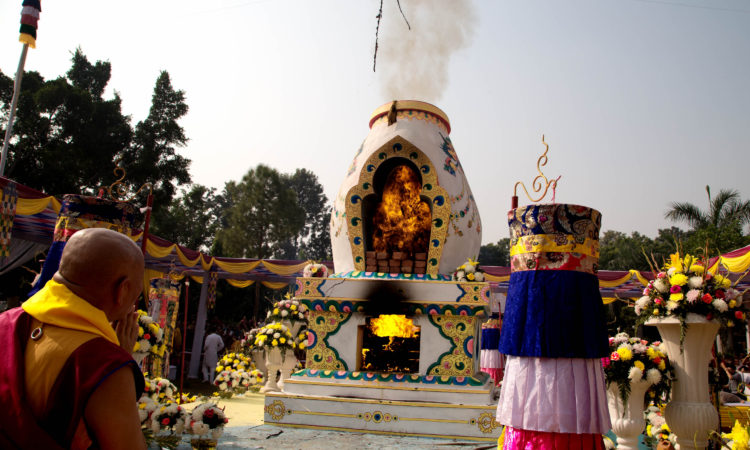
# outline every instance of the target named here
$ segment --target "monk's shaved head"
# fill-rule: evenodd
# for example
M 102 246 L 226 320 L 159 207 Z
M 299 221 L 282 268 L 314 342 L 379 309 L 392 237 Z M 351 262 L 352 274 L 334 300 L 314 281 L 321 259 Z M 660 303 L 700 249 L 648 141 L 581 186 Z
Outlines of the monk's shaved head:
M 120 315 L 119 311 L 109 311 L 114 307 L 111 303 L 118 301 L 123 283 L 136 284 L 142 283 L 144 260 L 140 249 L 130 238 L 118 232 L 102 228 L 88 228 L 75 233 L 67 242 L 62 255 L 58 271 L 55 275 L 56 280 L 64 283 L 75 293 L 103 311 L 112 319 L 119 317 L 110 317 Z M 137 300 L 138 290 L 134 294 Z

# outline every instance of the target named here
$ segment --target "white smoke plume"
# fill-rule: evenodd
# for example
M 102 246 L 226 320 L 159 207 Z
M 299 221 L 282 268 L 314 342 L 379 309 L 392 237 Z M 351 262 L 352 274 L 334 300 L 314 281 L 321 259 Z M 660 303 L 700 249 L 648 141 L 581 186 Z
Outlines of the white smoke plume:
M 441 98 L 448 83 L 448 73 L 451 56 L 459 50 L 469 45 L 473 36 L 476 19 L 473 0 L 399 0 L 404 14 L 411 27 L 410 31 L 400 12 L 396 0 L 384 0 L 378 47 L 376 72 L 383 92 L 387 100 L 400 99 L 416 99 L 434 102 Z

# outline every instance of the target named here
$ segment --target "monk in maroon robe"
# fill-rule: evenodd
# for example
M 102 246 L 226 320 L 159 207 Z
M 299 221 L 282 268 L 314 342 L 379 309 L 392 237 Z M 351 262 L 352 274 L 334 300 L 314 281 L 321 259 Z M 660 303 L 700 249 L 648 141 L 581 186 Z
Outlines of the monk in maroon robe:
M 137 336 L 137 315 L 133 309 L 143 285 L 144 260 L 139 248 L 125 235 L 101 228 L 80 230 L 70 238 L 63 253 L 58 271 L 45 287 L 19 307 L 0 314 L 0 409 L 0 448 L 80 448 L 145 449 L 136 403 L 144 385 L 143 375 L 131 355 Z

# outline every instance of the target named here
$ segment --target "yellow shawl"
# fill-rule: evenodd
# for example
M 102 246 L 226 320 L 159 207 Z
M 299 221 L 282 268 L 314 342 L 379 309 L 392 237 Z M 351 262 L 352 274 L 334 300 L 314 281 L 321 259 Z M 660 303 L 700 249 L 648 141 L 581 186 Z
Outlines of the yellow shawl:
M 41 322 L 59 327 L 91 333 L 104 338 L 113 343 L 119 345 L 118 337 L 109 322 L 104 312 L 76 295 L 64 285 L 51 279 L 46 284 L 43 288 L 28 300 L 22 304 L 22 308 L 30 315 Z

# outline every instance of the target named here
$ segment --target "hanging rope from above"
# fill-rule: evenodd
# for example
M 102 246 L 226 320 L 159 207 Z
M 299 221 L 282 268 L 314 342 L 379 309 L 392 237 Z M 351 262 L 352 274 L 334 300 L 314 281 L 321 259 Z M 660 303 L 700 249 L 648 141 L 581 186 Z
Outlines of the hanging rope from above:
M 380 22 L 382 18 L 383 0 L 381 0 L 380 3 L 379 11 L 376 17 L 377 21 L 376 30 L 376 39 L 374 52 L 373 65 L 373 72 L 376 72 L 376 67 L 378 47 L 379 30 Z M 400 0 L 396 0 L 399 10 L 409 30 L 411 30 L 410 25 L 404 13 L 400 4 Z

